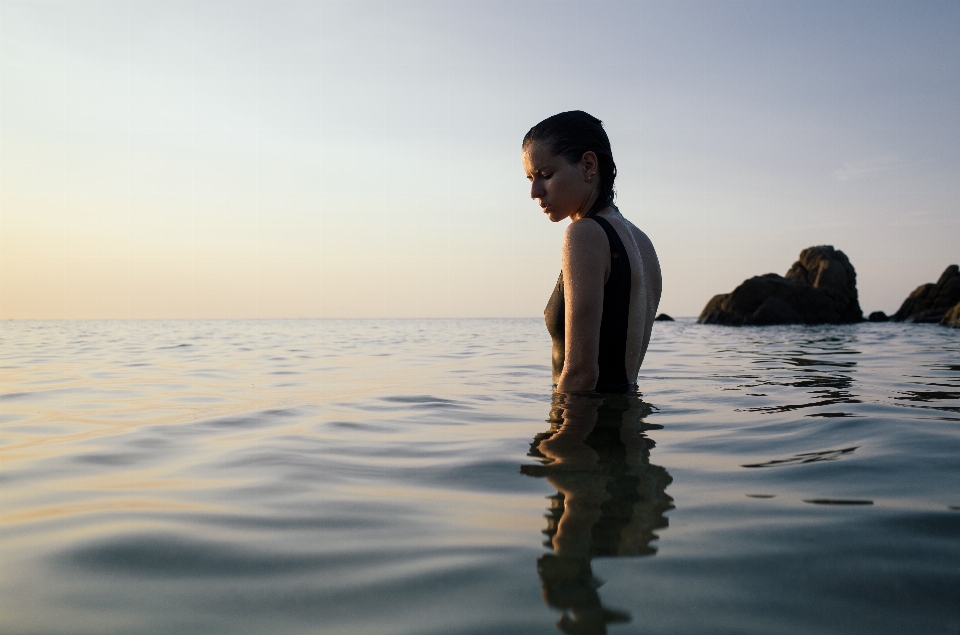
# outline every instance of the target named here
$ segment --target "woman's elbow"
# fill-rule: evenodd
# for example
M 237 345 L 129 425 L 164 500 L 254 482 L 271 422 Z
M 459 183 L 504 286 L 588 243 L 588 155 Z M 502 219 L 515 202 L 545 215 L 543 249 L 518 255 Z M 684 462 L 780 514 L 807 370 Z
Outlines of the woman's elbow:
M 599 376 L 599 364 L 568 364 L 564 369 L 558 382 L 557 387 L 557 392 L 581 392 L 592 391 L 595 389 Z

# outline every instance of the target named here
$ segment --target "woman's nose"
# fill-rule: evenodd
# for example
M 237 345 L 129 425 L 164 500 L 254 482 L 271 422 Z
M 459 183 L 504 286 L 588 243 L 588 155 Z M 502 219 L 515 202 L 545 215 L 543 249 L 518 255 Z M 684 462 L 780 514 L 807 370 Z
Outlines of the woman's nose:
M 545 193 L 544 189 L 541 183 L 536 180 L 535 179 L 531 185 L 531 189 L 530 196 L 533 199 L 542 198 Z

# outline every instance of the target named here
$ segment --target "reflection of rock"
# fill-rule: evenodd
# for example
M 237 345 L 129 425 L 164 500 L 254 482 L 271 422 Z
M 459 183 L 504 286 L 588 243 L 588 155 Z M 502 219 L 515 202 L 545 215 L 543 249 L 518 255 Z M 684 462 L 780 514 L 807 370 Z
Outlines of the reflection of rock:
M 946 313 L 940 322 L 941 325 L 956 328 L 960 328 L 960 301 L 957 304 L 953 306 L 951 310 Z
M 784 277 L 774 274 L 766 274 L 748 279 L 731 293 L 714 296 L 703 309 L 698 321 L 705 324 L 746 325 L 851 323 L 863 321 L 858 299 L 855 270 L 844 253 L 828 245 L 806 248 Z
M 873 322 L 887 322 L 890 318 L 882 311 L 874 311 L 868 316 L 868 321 Z
M 655 317 L 655 321 L 675 321 L 672 317 L 667 314 L 663 313 L 660 314 Z
M 897 313 L 892 316 L 892 320 L 896 321 L 937 323 L 941 321 L 954 305 L 960 302 L 960 267 L 954 264 L 947 267 L 937 282 L 924 284 L 916 288 L 903 303 Z

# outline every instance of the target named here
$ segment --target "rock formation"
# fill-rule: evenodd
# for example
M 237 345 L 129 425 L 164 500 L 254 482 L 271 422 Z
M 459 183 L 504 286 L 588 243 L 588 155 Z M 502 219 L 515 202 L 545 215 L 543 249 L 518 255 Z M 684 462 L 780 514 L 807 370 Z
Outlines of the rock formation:
M 889 317 L 882 311 L 875 311 L 870 313 L 868 319 L 869 322 L 885 322 L 889 321 Z
M 748 279 L 731 293 L 714 296 L 703 310 L 697 322 L 706 324 L 745 325 L 851 323 L 863 321 L 856 285 L 856 273 L 845 254 L 831 246 L 818 246 L 805 249 L 784 277 L 771 273 Z
M 660 313 L 660 314 L 656 316 L 654 321 L 675 321 L 672 317 L 667 314 L 663 313 Z
M 941 325 L 956 328 L 960 328 L 960 301 L 957 304 L 953 306 L 951 310 L 946 313 L 940 322 Z
M 939 323 L 946 315 L 960 300 L 960 268 L 955 263 L 946 268 L 937 283 L 927 283 L 916 288 L 903 303 L 897 313 L 890 318 L 894 321 L 921 322 Z

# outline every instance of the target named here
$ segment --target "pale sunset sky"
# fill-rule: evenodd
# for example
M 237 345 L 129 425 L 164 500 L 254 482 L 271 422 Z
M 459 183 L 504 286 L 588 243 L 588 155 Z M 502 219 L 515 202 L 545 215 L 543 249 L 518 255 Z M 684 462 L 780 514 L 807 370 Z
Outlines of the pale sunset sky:
M 661 311 L 695 317 L 713 294 L 730 291 L 748 276 L 786 271 L 804 247 L 830 243 L 847 254 L 856 268 L 862 309 L 894 311 L 909 292 L 960 258 L 960 1 L 599 1 L 178 2 L 0 1 L 0 318 L 504 317 L 541 315 L 559 271 L 563 224 L 551 225 L 531 199 L 520 163 L 520 140 L 530 126 L 560 110 L 583 109 L 605 121 L 618 167 L 618 203 L 621 211 L 651 237 L 665 277 Z

